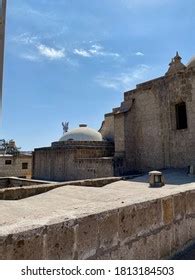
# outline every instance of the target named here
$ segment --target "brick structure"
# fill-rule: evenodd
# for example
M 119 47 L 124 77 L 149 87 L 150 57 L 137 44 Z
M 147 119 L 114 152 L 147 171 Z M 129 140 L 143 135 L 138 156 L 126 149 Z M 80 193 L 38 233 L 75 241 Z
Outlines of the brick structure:
M 12 176 L 24 178 L 31 178 L 32 172 L 32 155 L 30 154 L 26 154 L 20 153 L 15 155 L 7 154 L 0 154 L 0 177 L 5 177 Z

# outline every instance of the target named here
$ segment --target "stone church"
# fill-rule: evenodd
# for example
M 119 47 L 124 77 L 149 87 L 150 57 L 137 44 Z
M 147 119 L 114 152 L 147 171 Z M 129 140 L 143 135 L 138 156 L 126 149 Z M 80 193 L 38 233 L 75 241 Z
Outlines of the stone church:
M 82 125 L 78 128 L 68 132 L 65 132 L 60 141 L 52 143 L 51 147 L 35 149 L 33 157 L 33 177 L 37 179 L 60 181 L 123 175 L 155 169 L 174 168 L 185 168 L 191 165 L 195 164 L 195 58 L 192 58 L 188 64 L 184 65 L 181 61 L 181 58 L 178 53 L 170 62 L 168 70 L 164 76 L 137 85 L 135 89 L 128 91 L 124 93 L 124 100 L 119 107 L 113 109 L 111 113 L 106 114 L 99 132 Z

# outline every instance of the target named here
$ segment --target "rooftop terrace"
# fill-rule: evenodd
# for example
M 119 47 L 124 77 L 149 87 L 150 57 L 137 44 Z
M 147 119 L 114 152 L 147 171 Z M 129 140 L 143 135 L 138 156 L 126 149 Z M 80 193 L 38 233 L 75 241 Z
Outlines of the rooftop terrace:
M 185 245 L 188 242 L 192 242 L 195 238 L 195 177 L 189 177 L 184 170 L 169 170 L 164 172 L 166 185 L 161 188 L 149 188 L 148 179 L 147 175 L 128 180 L 121 180 L 98 188 L 94 187 L 68 185 L 59 187 L 47 192 L 20 200 L 14 201 L 1 201 L 0 206 L 1 215 L 0 218 L 0 235 L 4 245 L 1 258 L 15 259 L 30 258 L 57 258 L 66 259 L 77 258 L 81 259 L 90 258 L 136 258 L 135 251 L 129 255 L 120 253 L 119 257 L 114 256 L 113 250 L 118 255 L 121 247 L 130 245 L 128 253 L 135 242 L 149 242 L 147 238 L 154 237 L 152 243 L 156 242 L 156 236 L 160 236 L 161 232 L 165 231 L 164 235 L 170 244 L 174 243 L 174 246 L 169 248 L 169 253 L 162 255 L 157 250 L 158 256 L 154 252 L 149 255 L 140 254 L 139 258 L 161 258 L 168 257 L 174 252 Z M 36 235 L 38 241 L 41 237 L 41 247 L 46 237 L 47 242 L 52 242 L 46 236 L 53 231 L 60 236 L 64 230 L 69 232 L 65 241 L 57 238 L 53 240 L 61 249 L 61 242 L 65 242 L 64 253 L 55 249 L 52 253 L 45 248 L 35 254 L 36 250 L 29 249 L 31 253 L 27 253 L 17 245 L 22 239 L 22 248 L 29 245 Z M 7 247 L 7 240 L 9 240 L 9 246 L 16 246 L 17 248 L 15 253 Z M 66 249 L 67 243 L 71 238 L 72 248 Z M 183 233 L 185 237 L 185 242 L 180 240 Z M 169 237 L 173 235 L 175 239 L 170 242 Z M 75 234 L 77 234 L 77 240 L 78 244 L 75 245 Z M 176 238 L 176 228 L 180 237 Z M 90 241 L 84 241 L 87 237 Z M 184 233 L 187 227 L 188 232 Z

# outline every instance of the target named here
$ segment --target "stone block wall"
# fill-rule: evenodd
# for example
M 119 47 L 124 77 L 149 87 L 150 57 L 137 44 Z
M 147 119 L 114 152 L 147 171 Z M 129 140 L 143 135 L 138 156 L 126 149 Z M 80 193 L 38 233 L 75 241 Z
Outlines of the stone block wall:
M 27 155 L 19 154 L 20 155 L 12 156 L 13 155 L 0 156 L 0 177 L 12 177 L 10 176 L 16 177 L 20 177 L 31 178 L 32 174 L 32 157 L 31 155 Z M 23 169 L 22 166 L 23 163 L 27 163 L 28 164 L 27 169 Z M 11 164 L 4 164 L 6 163 L 6 159 L 7 160 L 11 161 Z
M 96 259 L 100 260 L 113 259 L 164 259 L 169 258 L 176 252 L 195 240 L 195 190 L 190 190 L 169 196 L 122 207 L 117 209 L 64 221 L 60 220 L 40 227 L 6 235 L 6 234 L 0 236 L 0 259 Z
M 114 120 L 115 142 L 115 155 L 119 157 L 122 156 L 124 156 L 125 152 L 125 117 L 124 115 L 126 114 L 118 114 L 114 115 Z
M 0 178 L 0 189 L 5 188 L 9 185 L 9 179 L 7 178 Z
M 114 175 L 112 164 L 112 160 L 107 157 L 113 156 L 114 152 L 114 148 L 113 143 L 105 142 L 83 142 L 81 141 L 77 142 L 58 142 L 52 143 L 52 147 L 45 148 L 35 149 L 33 156 L 33 178 L 35 179 L 57 181 L 67 181 L 101 177 L 110 176 Z
M 195 113 L 194 109 L 195 105 L 195 69 L 185 70 L 174 75 L 166 76 L 138 85 L 136 89 L 125 93 L 124 96 L 124 103 L 134 99 L 134 105 L 129 111 L 124 113 L 125 126 L 124 130 L 125 154 L 126 162 L 129 170 L 147 170 L 173 167 L 180 168 L 186 167 L 194 162 L 195 158 Z M 181 102 L 185 102 L 186 106 L 188 127 L 187 129 L 176 129 L 176 112 L 175 105 Z M 122 134 L 115 132 L 115 147 L 120 146 Z
M 67 186 L 73 185 L 76 186 L 95 187 L 99 188 L 117 181 L 122 180 L 122 178 L 120 177 L 107 177 L 103 178 L 93 179 L 88 179 L 76 181 L 71 181 L 60 183 L 55 183 L 43 181 L 39 181 L 33 180 L 24 182 L 23 180 L 10 178 L 0 178 L 0 200 L 18 200 L 22 199 L 50 191 L 57 188 Z
M 92 178 L 111 177 L 115 175 L 114 173 L 114 169 L 113 158 L 80 158 L 75 161 L 75 168 L 77 175 L 80 179 Z
M 112 113 L 107 113 L 109 114 L 105 114 L 105 118 L 99 131 L 102 135 L 103 139 L 114 142 L 114 130 L 115 132 L 114 125 L 114 114 Z

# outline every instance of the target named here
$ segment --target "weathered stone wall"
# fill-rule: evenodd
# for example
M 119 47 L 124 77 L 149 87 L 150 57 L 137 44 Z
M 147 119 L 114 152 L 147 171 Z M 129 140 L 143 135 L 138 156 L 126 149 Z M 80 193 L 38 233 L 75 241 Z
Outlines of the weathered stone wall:
M 0 189 L 5 188 L 19 187 L 24 186 L 36 185 L 40 184 L 44 184 L 44 182 L 44 181 L 29 180 L 25 179 L 10 177 L 4 177 L 0 178 Z M 45 183 L 49 183 L 50 182 L 45 182 Z
M 123 179 L 121 178 L 123 177 L 105 177 L 107 178 L 89 179 L 82 180 L 76 181 L 71 181 L 60 183 L 56 183 L 32 180 L 33 181 L 23 182 L 23 181 L 11 178 L 6 178 L 0 179 L 0 200 L 18 200 L 22 199 L 43 193 L 47 192 L 60 187 L 68 186 L 72 185 L 76 186 L 95 187 L 99 188 L 111 183 L 116 182 Z
M 120 145 L 125 142 L 125 157 L 127 166 L 129 170 L 146 170 L 173 167 L 179 168 L 187 166 L 194 162 L 195 158 L 195 97 L 195 69 L 187 70 L 183 72 L 168 76 L 163 77 L 138 85 L 136 90 L 125 93 L 124 97 L 125 103 L 134 100 L 132 108 L 127 112 L 123 113 L 124 117 L 124 133 L 122 133 L 118 127 L 122 127 L 122 123 L 117 126 L 115 134 L 115 146 L 118 152 Z M 176 130 L 176 118 L 175 105 L 180 102 L 186 102 L 188 129 Z M 114 116 L 117 123 L 119 116 Z
M 78 217 L 74 219 L 62 221 L 62 219 L 30 230 L 26 228 L 24 231 L 10 234 L 5 233 L 0 236 L 0 259 L 99 259 L 163 259 L 168 258 L 186 245 L 195 240 L 195 192 L 193 189 L 172 195 L 119 208 L 88 216 Z
M 20 154 L 21 155 L 11 156 L 13 155 L 0 156 L 0 177 L 8 177 L 12 176 L 17 177 L 22 177 L 31 178 L 32 172 L 32 157 L 33 156 Z M 28 164 L 28 168 L 26 169 L 22 169 L 22 163 L 26 163 Z M 5 164 L 6 159 L 7 160 L 11 160 L 11 164 L 9 165 Z
M 75 161 L 75 169 L 77 173 L 78 178 L 82 179 L 89 178 L 93 178 L 110 177 L 114 176 L 114 169 L 113 158 L 80 158 Z
M 105 114 L 105 118 L 99 131 L 102 135 L 103 139 L 114 142 L 114 114 L 112 113 L 107 113 L 109 114 Z
M 125 122 L 125 118 L 124 114 L 120 113 L 122 114 L 118 114 L 114 115 L 114 120 L 115 138 L 114 136 L 115 142 L 115 155 L 121 157 L 119 156 L 124 156 L 125 152 Z
M 8 186 L 9 186 L 9 178 L 0 178 L 0 189 L 5 188 Z
M 57 142 L 53 143 L 51 148 L 47 148 L 35 149 L 33 156 L 33 178 L 42 180 L 63 181 L 77 180 L 82 179 L 113 176 L 114 175 L 112 163 L 112 160 L 107 158 L 108 157 L 113 156 L 114 151 L 114 147 L 112 143 L 102 142 L 75 142 L 71 143 L 65 142 L 63 143 Z

